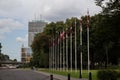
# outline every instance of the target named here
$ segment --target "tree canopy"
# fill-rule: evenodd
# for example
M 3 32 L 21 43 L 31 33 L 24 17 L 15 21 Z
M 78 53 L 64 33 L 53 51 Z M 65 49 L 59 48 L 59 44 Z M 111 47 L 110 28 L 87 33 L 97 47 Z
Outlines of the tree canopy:
M 94 0 L 96 1 L 96 5 L 100 6 L 102 8 L 102 12 L 93 16 L 90 17 L 90 54 L 91 67 L 94 68 L 96 63 L 99 66 L 104 66 L 106 67 L 111 64 L 117 65 L 119 63 L 118 61 L 120 58 L 120 52 L 119 54 L 120 46 L 120 21 L 119 23 L 120 15 L 120 1 L 118 0 L 108 0 L 108 2 L 105 2 L 105 0 Z M 76 18 L 77 17 L 73 17 L 71 18 L 66 19 L 66 21 L 50 22 L 52 23 L 47 24 L 43 32 L 36 35 L 33 42 L 31 48 L 32 46 L 33 54 L 33 58 L 32 60 L 34 64 L 38 66 L 46 67 L 48 66 L 48 62 L 49 44 L 49 40 L 52 38 L 54 38 L 60 34 L 59 32 L 63 31 L 67 26 L 69 30 L 72 25 L 73 29 L 72 28 L 73 36 L 74 37 L 74 29 L 75 19 L 77 23 L 77 45 L 79 45 L 79 34 L 78 34 L 80 30 L 79 28 L 80 24 L 80 19 Z M 83 63 L 86 64 L 87 58 L 87 41 L 86 20 L 86 16 L 82 16 L 83 30 L 83 44 L 82 48 L 83 52 Z M 74 43 L 74 38 L 73 40 Z M 73 53 L 74 55 L 74 52 Z

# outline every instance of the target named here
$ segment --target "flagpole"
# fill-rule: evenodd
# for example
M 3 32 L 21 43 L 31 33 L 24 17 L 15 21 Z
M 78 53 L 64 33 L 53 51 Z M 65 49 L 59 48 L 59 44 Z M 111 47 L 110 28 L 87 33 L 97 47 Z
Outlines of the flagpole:
M 71 46 L 70 50 L 71 54 L 71 72 L 72 70 L 72 26 L 70 27 L 71 33 L 70 34 L 71 38 L 70 40 L 71 42 L 70 48 Z
M 52 69 L 52 46 L 53 48 L 52 41 L 52 37 L 51 40 L 51 71 Z
M 52 56 L 53 54 L 53 60 L 52 58 L 53 64 L 53 72 L 54 70 L 54 36 L 53 38 L 53 52 Z
M 88 74 L 90 69 L 90 64 L 89 53 L 89 26 L 87 29 L 87 33 L 88 45 Z
M 50 38 L 49 40 L 49 71 L 50 69 Z
M 80 55 L 81 59 L 80 57 L 81 60 L 79 61 L 81 61 L 80 70 L 80 78 L 82 78 L 82 20 L 80 20 L 80 49 L 81 47 L 80 52 L 81 52 Z
M 65 46 L 64 39 L 64 35 L 63 36 L 63 71 L 65 68 L 65 55 L 64 44 Z M 64 29 L 63 32 L 64 33 Z
M 61 47 L 61 37 L 60 38 L 60 71 L 62 68 L 62 58 Z M 61 35 L 61 31 L 60 34 Z
M 66 27 L 66 69 L 68 72 L 68 34 L 67 33 L 68 29 Z
M 77 48 L 76 43 L 77 45 L 76 38 L 76 18 L 75 21 L 75 69 L 77 73 Z
M 58 38 L 58 71 L 60 69 L 59 66 L 59 58 L 60 60 L 59 54 L 60 56 L 59 51 L 59 37 Z M 59 32 L 58 31 L 58 36 L 59 36 Z
M 55 37 L 55 55 L 54 53 L 55 57 L 54 55 L 55 59 L 55 71 L 57 67 L 56 66 L 56 50 L 57 52 L 56 47 L 56 35 Z
M 88 75 L 90 71 L 90 60 L 89 47 L 89 11 L 87 11 L 87 42 L 88 46 L 87 44 L 88 54 Z

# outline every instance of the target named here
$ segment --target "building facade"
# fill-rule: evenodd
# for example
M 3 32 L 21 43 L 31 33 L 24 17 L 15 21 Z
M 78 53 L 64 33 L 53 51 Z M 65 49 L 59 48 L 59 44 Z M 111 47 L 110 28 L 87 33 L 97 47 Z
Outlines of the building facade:
M 32 46 L 31 45 L 34 39 L 35 35 L 35 34 L 43 32 L 44 29 L 47 23 L 45 21 L 39 20 L 35 20 L 28 23 L 28 46 Z
M 28 63 L 29 63 L 32 57 L 32 51 L 30 47 L 32 43 L 36 34 L 43 32 L 44 29 L 47 23 L 47 22 L 40 20 L 34 20 L 28 23 L 28 45 L 29 47 L 26 47 L 22 46 L 21 51 L 21 62 Z
M 22 45 L 21 52 L 21 62 L 25 63 L 29 63 L 32 57 L 32 52 L 31 48 L 27 48 L 23 46 Z

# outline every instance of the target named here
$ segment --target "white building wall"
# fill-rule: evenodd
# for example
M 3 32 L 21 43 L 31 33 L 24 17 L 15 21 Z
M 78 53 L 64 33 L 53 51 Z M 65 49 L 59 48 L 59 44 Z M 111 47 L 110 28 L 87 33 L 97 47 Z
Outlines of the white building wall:
M 29 22 L 28 29 L 28 46 L 32 46 L 31 45 L 34 39 L 35 35 L 35 34 L 43 32 L 44 29 L 47 23 L 43 21 L 31 21 L 33 22 Z

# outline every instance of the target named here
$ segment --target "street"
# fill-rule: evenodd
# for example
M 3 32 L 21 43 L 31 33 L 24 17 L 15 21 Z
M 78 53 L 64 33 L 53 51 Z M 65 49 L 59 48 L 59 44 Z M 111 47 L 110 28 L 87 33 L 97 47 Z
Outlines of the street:
M 40 73 L 30 70 L 26 70 L 12 69 L 5 69 L 1 70 L 0 68 L 0 80 L 50 80 L 49 76 L 44 75 Z M 53 80 L 57 80 L 59 79 L 55 79 Z

